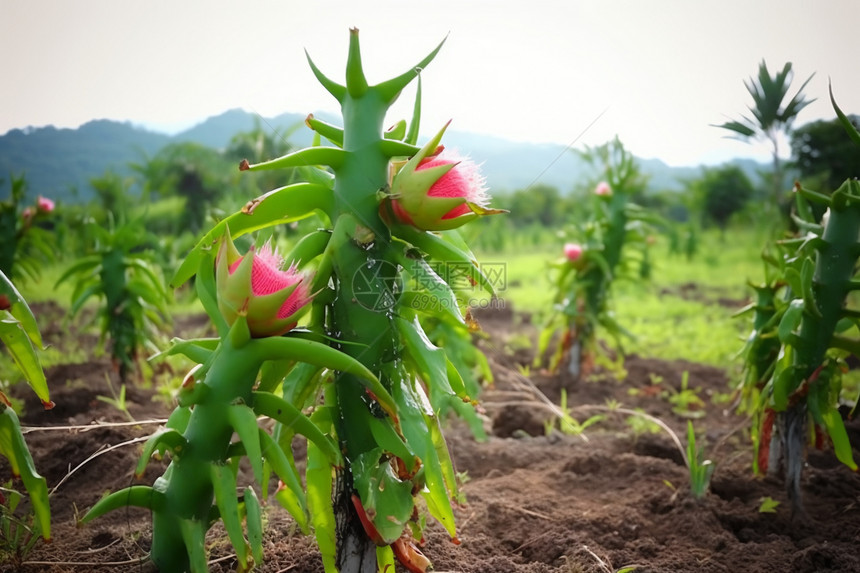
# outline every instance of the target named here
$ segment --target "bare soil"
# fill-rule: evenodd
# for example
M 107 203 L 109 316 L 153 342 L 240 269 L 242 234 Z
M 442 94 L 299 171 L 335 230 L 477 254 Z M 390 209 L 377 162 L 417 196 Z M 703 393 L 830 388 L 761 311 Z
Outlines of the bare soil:
M 755 477 L 751 473 L 752 454 L 745 421 L 720 400 L 730 389 L 725 371 L 700 364 L 628 356 L 624 380 L 608 374 L 575 384 L 531 367 L 534 352 L 521 344 L 524 335 L 534 340 L 535 330 L 527 317 L 501 311 L 478 315 L 488 338 L 481 342 L 491 362 L 496 381 L 480 396 L 491 438 L 478 443 L 463 422 L 450 421 L 446 434 L 457 471 L 466 475 L 464 489 L 469 503 L 457 509 L 460 546 L 452 544 L 440 526 L 431 525 L 424 550 L 438 572 L 486 573 L 613 572 L 627 566 L 639 572 L 860 572 L 860 477 L 836 461 L 831 451 L 810 451 L 802 482 L 806 514 L 793 517 L 780 479 Z M 137 482 L 133 475 L 140 444 L 117 445 L 147 436 L 159 426 L 142 422 L 166 418 L 170 408 L 149 389 L 129 388 L 129 411 L 138 424 L 111 427 L 105 424 L 129 421 L 124 414 L 96 397 L 109 395 L 105 376 L 119 385 L 108 361 L 97 358 L 86 364 L 55 366 L 47 372 L 56 409 L 44 412 L 26 388 L 17 394 L 27 399 L 23 425 L 41 428 L 26 435 L 36 466 L 55 490 L 51 497 L 53 541 L 39 545 L 23 560 L 0 556 L 0 571 L 84 572 L 89 570 L 147 572 L 155 571 L 145 560 L 151 533 L 148 512 L 135 509 L 111 513 L 82 528 L 75 520 L 105 493 Z M 700 441 L 716 468 L 708 493 L 700 501 L 691 497 L 683 455 L 668 432 L 636 434 L 625 415 L 605 412 L 607 401 L 614 400 L 625 408 L 639 408 L 665 422 L 685 445 L 687 418 L 673 411 L 667 397 L 668 388 L 679 389 L 684 371 L 704 402 L 694 423 Z M 322 573 L 322 567 L 312 539 L 301 536 L 285 512 L 272 504 L 268 509 L 264 564 L 257 570 L 267 572 Z M 544 424 L 552 415 L 529 387 L 526 379 L 556 403 L 565 384 L 573 417 L 581 422 L 594 414 L 607 416 L 580 436 L 545 431 Z M 236 570 L 228 545 L 215 529 L 211 538 L 212 572 Z M 50 341 L 58 345 L 65 334 L 47 324 L 42 327 Z M 142 480 L 150 484 L 164 467 L 154 461 Z M 772 514 L 758 511 L 767 496 L 781 503 Z M 860 423 L 847 422 L 853 444 L 860 444 Z M 177 326 L 178 331 L 201 327 L 201 321 L 193 318 Z M 10 475 L 5 461 L 0 463 L 0 480 Z M 80 429 L 44 429 L 53 426 L 86 426 Z M 52 308 L 35 310 L 53 320 Z

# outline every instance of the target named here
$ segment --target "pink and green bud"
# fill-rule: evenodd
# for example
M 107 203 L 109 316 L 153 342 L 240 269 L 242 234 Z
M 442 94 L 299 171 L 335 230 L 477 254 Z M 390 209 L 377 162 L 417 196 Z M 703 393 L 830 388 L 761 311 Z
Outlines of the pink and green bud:
M 607 196 L 607 197 L 612 195 L 612 190 L 609 184 L 605 181 L 601 181 L 595 188 L 595 194 L 599 196 Z
M 489 197 L 486 190 L 485 181 L 478 168 L 473 162 L 450 153 L 442 155 L 441 138 L 449 124 L 446 124 L 417 154 L 403 164 L 393 163 L 390 183 L 392 212 L 397 220 L 422 230 L 431 231 L 453 229 L 473 220 L 479 216 L 499 213 L 504 211 L 488 208 Z
M 268 243 L 258 250 L 253 247 L 242 257 L 230 238 L 226 235 L 220 246 L 216 264 L 216 277 L 219 309 L 228 324 L 232 325 L 240 315 L 246 316 L 252 337 L 258 338 L 282 335 L 295 327 L 300 316 L 307 308 L 312 297 L 309 291 L 310 278 L 299 272 L 294 264 L 283 270 L 283 260 Z
M 53 211 L 55 207 L 55 203 L 53 200 L 43 197 L 40 195 L 37 199 L 36 205 L 39 212 L 45 213 L 49 213 Z
M 569 262 L 574 263 L 580 260 L 582 256 L 583 252 L 583 248 L 581 245 L 574 243 L 566 243 L 564 246 L 564 254 Z

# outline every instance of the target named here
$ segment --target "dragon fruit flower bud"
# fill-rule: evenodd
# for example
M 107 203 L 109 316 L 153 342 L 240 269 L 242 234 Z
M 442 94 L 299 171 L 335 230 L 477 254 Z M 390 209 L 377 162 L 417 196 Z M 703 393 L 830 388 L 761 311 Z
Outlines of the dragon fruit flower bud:
M 258 250 L 253 247 L 242 257 L 227 234 L 222 241 L 216 261 L 216 278 L 219 309 L 227 322 L 231 326 L 240 315 L 246 315 L 251 336 L 257 338 L 282 335 L 296 326 L 298 319 L 307 308 L 312 297 L 309 291 L 310 277 L 299 272 L 294 264 L 283 270 L 283 261 L 268 243 Z
M 609 184 L 605 181 L 601 181 L 595 188 L 595 194 L 599 196 L 607 196 L 607 197 L 612 195 L 612 190 Z
M 43 197 L 40 195 L 37 199 L 36 205 L 39 212 L 45 213 L 49 213 L 53 211 L 55 207 L 55 202 L 48 198 Z
M 468 159 L 461 158 L 451 153 L 439 152 L 439 144 L 447 125 L 413 157 L 402 164 L 394 163 L 390 184 L 392 213 L 398 221 L 426 231 L 438 231 L 456 228 L 480 216 L 499 213 L 505 211 L 487 208 L 489 197 L 486 190 L 485 181 L 476 164 Z
M 574 243 L 566 243 L 564 246 L 564 254 L 569 262 L 574 263 L 578 261 L 582 256 L 583 252 L 583 248 L 581 245 Z

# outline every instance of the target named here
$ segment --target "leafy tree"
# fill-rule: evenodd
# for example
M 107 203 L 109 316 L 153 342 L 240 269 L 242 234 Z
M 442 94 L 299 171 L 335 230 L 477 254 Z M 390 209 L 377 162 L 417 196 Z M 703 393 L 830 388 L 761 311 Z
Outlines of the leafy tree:
M 253 130 L 237 133 L 232 137 L 228 146 L 224 152 L 225 157 L 229 159 L 239 161 L 243 159 L 259 162 L 279 157 L 294 149 L 288 138 L 300 125 L 294 125 L 280 134 L 276 128 L 267 125 L 264 129 L 259 118 L 255 118 Z M 283 182 L 282 178 L 279 183 Z
M 528 188 L 515 191 L 510 197 L 508 203 L 505 207 L 511 211 L 510 219 L 515 225 L 519 226 L 537 223 L 546 226 L 556 226 L 565 220 L 562 198 L 558 189 L 549 185 L 539 184 Z
M 731 121 L 715 126 L 729 130 L 740 138 L 748 141 L 764 139 L 770 142 L 772 146 L 773 183 L 771 200 L 774 206 L 778 204 L 782 190 L 782 167 L 779 157 L 779 134 L 791 134 L 792 124 L 799 112 L 815 100 L 808 100 L 802 92 L 814 74 L 807 78 L 792 98 L 784 104 L 793 78 L 792 63 L 788 61 L 780 71 L 771 76 L 766 63 L 762 60 L 757 78 L 750 78 L 745 84 L 747 90 L 753 99 L 753 105 L 748 107 L 752 117 L 742 115 L 740 120 Z
M 703 217 L 713 222 L 723 231 L 732 215 L 741 210 L 753 195 L 754 188 L 748 177 L 739 167 L 730 165 L 712 169 L 706 169 L 701 179 L 694 184 L 701 199 L 702 213 Z
M 255 118 L 253 130 L 238 133 L 233 136 L 228 146 L 224 151 L 224 157 L 235 163 L 246 160 L 252 163 L 259 163 L 285 155 L 295 149 L 294 145 L 290 143 L 289 138 L 302 124 L 297 124 L 281 132 L 269 125 L 263 126 L 259 118 Z M 284 174 L 277 174 L 271 171 L 254 174 L 257 185 L 260 190 L 267 191 L 293 182 L 298 179 L 296 169 L 290 169 L 285 179 Z
M 809 181 L 827 191 L 834 191 L 847 179 L 860 176 L 857 161 L 857 148 L 849 139 L 845 138 L 845 130 L 837 118 L 829 121 L 821 120 L 802 125 L 791 134 L 792 164 L 798 171 L 805 184 L 809 186 Z M 854 115 L 849 117 L 855 127 L 860 125 L 860 116 Z
M 143 193 L 154 193 L 167 197 L 177 195 L 186 199 L 179 223 L 182 229 L 195 232 L 201 229 L 208 214 L 216 202 L 234 185 L 239 175 L 235 165 L 231 165 L 216 151 L 200 144 L 187 142 L 168 145 L 151 158 L 132 166 L 142 179 Z
M 105 212 L 115 219 L 123 220 L 128 216 L 131 203 L 130 191 L 131 181 L 115 172 L 108 169 L 102 176 L 90 179 L 90 185 L 95 192 L 96 196 Z

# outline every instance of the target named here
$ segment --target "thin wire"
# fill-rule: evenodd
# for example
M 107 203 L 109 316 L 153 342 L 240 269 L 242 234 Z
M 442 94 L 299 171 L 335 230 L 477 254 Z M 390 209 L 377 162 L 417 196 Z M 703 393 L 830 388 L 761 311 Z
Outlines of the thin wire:
M 65 483 L 73 474 L 97 457 L 119 448 L 130 445 L 143 442 L 149 439 L 151 436 L 141 436 L 143 437 L 136 438 L 106 447 L 99 448 L 99 449 L 67 473 L 49 492 L 49 496 L 53 495 L 61 485 Z
M 126 422 L 105 422 L 95 421 L 85 425 L 59 426 L 22 426 L 22 434 L 27 434 L 32 432 L 53 431 L 65 431 L 69 432 L 78 431 L 81 433 L 96 429 L 129 426 L 133 426 L 153 424 L 163 424 L 167 422 L 167 418 L 163 419 L 156 419 Z
M 269 128 L 273 135 L 278 137 L 285 145 L 290 145 L 290 143 L 284 132 L 291 131 L 288 129 L 283 132 L 278 131 L 267 119 L 254 109 L 251 109 L 251 112 L 256 116 Z
M 530 189 L 564 154 L 572 148 L 609 109 L 608 105 L 604 110 L 593 119 L 569 144 L 561 150 L 557 156 L 551 161 L 525 189 L 526 190 Z

